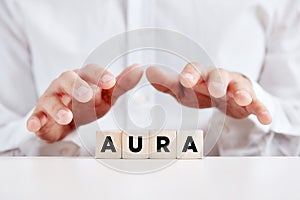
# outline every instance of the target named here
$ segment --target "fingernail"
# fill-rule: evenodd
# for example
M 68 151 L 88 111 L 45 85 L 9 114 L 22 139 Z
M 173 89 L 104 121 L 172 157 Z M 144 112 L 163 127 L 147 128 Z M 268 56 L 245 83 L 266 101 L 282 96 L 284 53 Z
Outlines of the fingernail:
M 68 114 L 68 112 L 62 109 L 58 111 L 56 115 L 59 120 L 61 120 L 64 116 Z
M 106 83 L 114 79 L 115 78 L 111 75 L 109 75 L 107 74 L 103 76 L 100 80 L 101 83 Z
M 93 94 L 93 93 L 92 89 L 85 86 L 83 86 L 79 87 L 79 88 L 75 90 L 75 94 L 77 98 L 84 102 L 86 102 L 90 100 L 92 98 Z
M 209 91 L 211 95 L 217 98 L 224 97 L 222 96 L 226 95 L 226 90 L 224 86 L 225 85 L 219 82 L 211 82 L 209 85 Z
M 190 73 L 187 73 L 183 74 L 183 77 L 191 83 L 194 83 L 195 81 L 195 77 Z
M 87 87 L 83 86 L 80 87 L 75 91 L 77 96 L 81 97 L 82 96 L 86 95 L 87 93 L 91 91 L 91 89 Z
M 30 120 L 29 118 L 28 125 L 29 129 L 30 127 L 30 131 L 36 132 L 37 131 L 40 129 L 40 123 L 37 119 L 33 118 L 31 118 Z

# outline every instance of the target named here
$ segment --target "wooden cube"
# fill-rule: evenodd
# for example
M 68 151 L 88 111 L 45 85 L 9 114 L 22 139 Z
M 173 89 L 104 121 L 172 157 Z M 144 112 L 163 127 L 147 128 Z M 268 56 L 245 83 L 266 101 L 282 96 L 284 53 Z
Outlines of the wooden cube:
M 161 130 L 159 131 L 150 131 L 150 154 L 150 158 L 161 159 L 176 159 L 176 130 Z
M 141 130 L 138 130 L 134 131 L 123 131 L 122 134 L 122 158 L 127 159 L 145 159 L 149 158 L 149 132 L 147 131 Z
M 203 157 L 203 131 L 201 130 L 180 130 L 178 131 L 177 132 L 177 159 L 198 159 Z
M 96 158 L 114 158 L 116 159 L 121 158 L 122 148 L 121 144 L 122 145 L 121 141 L 122 137 L 122 132 L 121 130 L 119 131 L 97 131 L 96 136 L 96 153 L 95 151 Z

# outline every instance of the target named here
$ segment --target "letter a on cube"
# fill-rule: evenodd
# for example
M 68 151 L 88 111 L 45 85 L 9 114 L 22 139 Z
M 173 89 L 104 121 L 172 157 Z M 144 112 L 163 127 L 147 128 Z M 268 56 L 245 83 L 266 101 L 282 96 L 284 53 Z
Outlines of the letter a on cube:
M 98 131 L 96 134 L 96 153 L 95 151 L 96 158 L 102 158 L 109 159 L 109 158 L 113 159 L 117 159 L 121 158 L 122 149 L 121 144 L 122 135 L 122 131 L 121 130 L 119 131 Z
M 201 130 L 181 130 L 177 131 L 177 158 L 180 159 L 198 159 L 203 157 L 203 131 Z

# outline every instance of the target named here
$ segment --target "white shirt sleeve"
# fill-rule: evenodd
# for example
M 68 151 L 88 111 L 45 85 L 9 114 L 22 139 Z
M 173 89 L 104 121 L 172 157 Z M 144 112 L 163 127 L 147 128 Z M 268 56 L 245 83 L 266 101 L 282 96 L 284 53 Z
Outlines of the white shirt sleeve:
M 26 127 L 26 121 L 31 114 L 38 98 L 34 77 L 32 73 L 31 64 L 30 46 L 27 42 L 27 38 L 23 31 L 21 14 L 15 6 L 13 1 L 0 1 L 0 76 L 0 135 L 0 155 L 28 155 L 32 156 L 41 155 L 63 155 L 68 156 L 81 155 L 86 155 L 85 151 L 80 152 L 78 137 L 74 134 L 70 134 L 63 140 L 53 144 L 49 144 L 38 138 L 35 134 L 28 131 Z
M 0 1 L 0 63 L 0 78 L 1 81 L 0 88 L 1 93 L 0 98 L 0 151 L 3 154 L 11 154 L 20 153 L 19 145 L 21 140 L 30 134 L 26 130 L 25 124 L 26 120 L 26 114 L 34 107 L 37 97 L 31 70 L 30 50 L 25 37 L 19 24 L 16 20 L 17 18 L 11 10 L 13 5 L 12 1 L 4 2 L 6 1 Z
M 300 3 L 296 0 L 291 0 L 284 8 L 279 10 L 275 13 L 274 20 L 272 29 L 268 37 L 265 61 L 263 70 L 259 82 L 262 88 L 255 87 L 257 95 L 262 99 L 269 108 L 273 117 L 273 124 L 269 127 L 270 131 L 282 134 L 296 136 L 300 136 L 300 75 Z
M 252 80 L 253 87 L 258 99 L 264 103 L 271 113 L 273 120 L 272 124 L 266 126 L 259 123 L 259 122 L 253 114 L 246 119 L 238 120 L 228 117 L 225 124 L 225 133 L 220 137 L 219 146 L 220 155 L 281 155 L 298 156 L 300 152 L 300 77 L 300 2 L 296 0 L 283 1 L 279 9 L 274 13 L 271 31 L 266 36 L 267 42 L 266 53 L 263 68 L 259 80 Z

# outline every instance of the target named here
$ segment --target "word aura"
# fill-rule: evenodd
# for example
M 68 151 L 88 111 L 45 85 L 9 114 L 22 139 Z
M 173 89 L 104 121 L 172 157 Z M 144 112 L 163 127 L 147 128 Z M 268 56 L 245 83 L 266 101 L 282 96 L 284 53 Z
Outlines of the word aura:
M 115 131 L 102 131 L 96 133 L 96 153 L 95 151 L 96 158 L 103 159 L 149 159 L 198 159 L 203 157 L 203 130 L 178 130 L 180 131 L 172 130 L 150 131 Z

